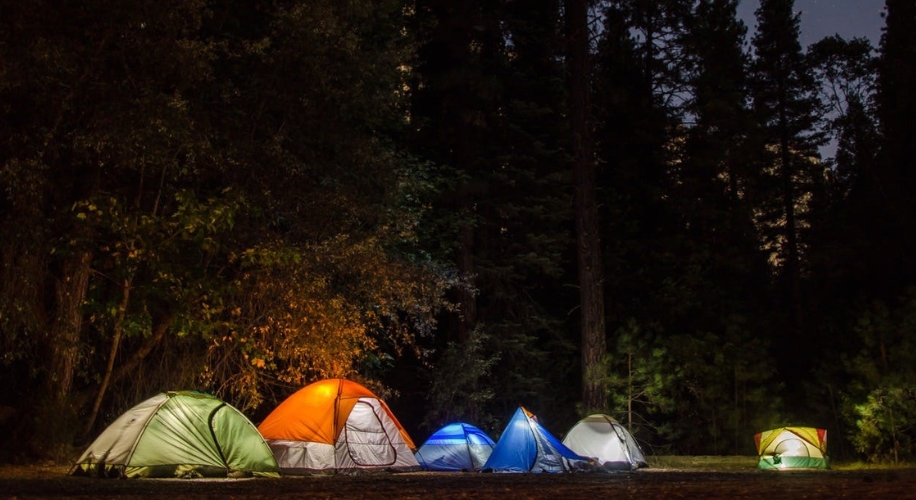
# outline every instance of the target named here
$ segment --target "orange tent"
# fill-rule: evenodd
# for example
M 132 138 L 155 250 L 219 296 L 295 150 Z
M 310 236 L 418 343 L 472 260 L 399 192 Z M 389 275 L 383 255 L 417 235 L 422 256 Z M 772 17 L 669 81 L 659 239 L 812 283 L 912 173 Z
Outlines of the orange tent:
M 309 470 L 379 468 L 405 469 L 419 466 L 413 454 L 414 443 L 385 403 L 364 386 L 346 379 L 327 379 L 310 384 L 288 397 L 261 423 L 258 429 L 271 448 L 283 472 L 292 473 Z

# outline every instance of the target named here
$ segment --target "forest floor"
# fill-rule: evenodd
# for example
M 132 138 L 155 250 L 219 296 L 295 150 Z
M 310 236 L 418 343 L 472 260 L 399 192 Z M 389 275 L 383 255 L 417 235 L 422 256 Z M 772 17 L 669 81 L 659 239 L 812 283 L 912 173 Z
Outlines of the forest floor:
M 144 479 L 116 480 L 67 476 L 67 466 L 0 466 L 0 499 L 74 498 L 85 499 L 243 499 L 254 500 L 307 498 L 324 499 L 448 500 L 453 499 L 541 499 L 558 500 L 594 498 L 651 500 L 674 498 L 707 499 L 717 500 L 741 498 L 853 499 L 868 498 L 895 499 L 916 498 L 916 468 L 847 469 L 823 471 L 774 472 L 745 467 L 720 468 L 694 463 L 685 469 L 662 465 L 631 472 L 600 473 L 538 474 L 439 473 L 425 472 L 322 475 L 273 479 Z

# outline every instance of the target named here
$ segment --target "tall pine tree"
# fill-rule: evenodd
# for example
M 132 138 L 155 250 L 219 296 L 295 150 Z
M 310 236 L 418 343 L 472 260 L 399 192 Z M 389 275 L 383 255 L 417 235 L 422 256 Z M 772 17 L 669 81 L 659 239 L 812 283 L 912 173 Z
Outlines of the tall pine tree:
M 437 395 L 426 417 L 430 426 L 455 418 L 467 418 L 485 425 L 496 424 L 494 415 L 508 415 L 521 400 L 547 419 L 557 414 L 572 420 L 573 396 L 562 389 L 575 362 L 547 363 L 548 353 L 561 357 L 575 356 L 564 329 L 572 288 L 562 286 L 564 253 L 570 242 L 570 177 L 566 156 L 561 149 L 565 127 L 560 107 L 564 98 L 559 0 L 530 1 L 472 2 L 426 1 L 419 4 L 420 45 L 416 88 L 411 116 L 416 128 L 416 151 L 439 166 L 446 179 L 442 197 L 434 207 L 436 231 L 429 238 L 431 250 L 455 262 L 474 292 L 455 294 L 461 310 L 442 321 L 430 378 Z M 569 405 L 555 405 L 558 398 L 569 398 Z
M 753 200 L 763 244 L 771 252 L 771 262 L 778 276 L 781 287 L 782 306 L 788 321 L 785 328 L 775 327 L 782 335 L 777 341 L 793 341 L 800 347 L 792 352 L 803 353 L 812 346 L 804 331 L 804 298 L 802 294 L 802 276 L 805 271 L 806 234 L 810 224 L 808 217 L 813 199 L 823 182 L 824 170 L 819 158 L 818 148 L 822 141 L 817 125 L 816 83 L 807 64 L 799 42 L 800 14 L 794 13 L 794 0 L 763 0 L 756 12 L 757 31 L 752 40 L 753 50 L 751 93 L 755 118 L 760 128 L 759 151 L 763 160 L 758 184 L 754 187 Z M 805 366 L 804 359 L 786 355 L 784 368 L 792 369 Z
M 913 83 L 916 78 L 916 4 L 911 0 L 886 0 L 886 26 L 881 39 L 878 71 L 877 106 L 882 143 L 870 196 L 882 201 L 879 209 L 873 212 L 871 221 L 879 231 L 871 245 L 876 253 L 870 258 L 876 292 L 886 297 L 900 294 L 903 288 L 916 283 L 916 235 L 911 229 L 916 222 L 916 198 L 912 195 L 916 189 L 916 166 L 912 163 L 916 155 L 916 95 L 913 91 Z
M 565 0 L 568 53 L 569 100 L 570 148 L 572 153 L 577 249 L 581 315 L 582 404 L 585 411 L 604 411 L 607 405 L 606 378 L 604 360 L 606 349 L 604 279 L 601 258 L 601 250 L 596 193 L 596 178 L 591 129 L 592 125 L 590 98 L 590 31 L 588 27 L 588 2 L 584 0 Z

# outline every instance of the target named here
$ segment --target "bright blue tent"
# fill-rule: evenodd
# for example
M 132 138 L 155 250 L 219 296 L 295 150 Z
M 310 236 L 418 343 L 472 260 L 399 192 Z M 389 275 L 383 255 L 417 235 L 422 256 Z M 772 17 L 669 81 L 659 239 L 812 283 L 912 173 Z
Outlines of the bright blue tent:
M 537 422 L 536 418 L 523 407 L 519 407 L 507 426 L 489 458 L 483 467 L 484 471 L 533 473 L 546 472 L 567 472 L 575 470 L 593 470 L 592 461 L 573 452 Z
M 423 470 L 440 471 L 475 471 L 480 469 L 489 457 L 496 443 L 486 433 L 474 426 L 466 423 L 452 423 L 443 427 L 430 436 L 414 455 Z

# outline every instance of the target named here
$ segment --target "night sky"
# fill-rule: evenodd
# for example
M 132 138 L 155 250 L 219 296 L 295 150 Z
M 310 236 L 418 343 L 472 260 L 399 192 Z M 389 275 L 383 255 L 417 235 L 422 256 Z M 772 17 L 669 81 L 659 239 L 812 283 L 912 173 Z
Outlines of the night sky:
M 866 36 L 877 50 L 880 41 L 881 31 L 884 25 L 884 20 L 881 16 L 886 0 L 795 0 L 795 10 L 801 12 L 801 46 L 805 48 L 827 36 L 838 34 L 846 39 Z M 738 15 L 748 27 L 748 40 L 753 36 L 756 25 L 754 13 L 760 4 L 760 0 L 741 0 L 738 9 Z M 836 150 L 836 144 L 832 141 L 820 149 L 823 158 L 834 157 Z
M 869 38 L 874 46 L 878 46 L 884 21 L 881 16 L 886 0 L 795 0 L 795 9 L 802 12 L 801 21 L 801 43 L 804 48 L 827 36 L 837 34 L 847 39 L 864 36 Z M 738 15 L 748 25 L 749 37 L 753 34 L 755 27 L 754 11 L 759 7 L 759 0 L 741 0 L 738 9 Z

